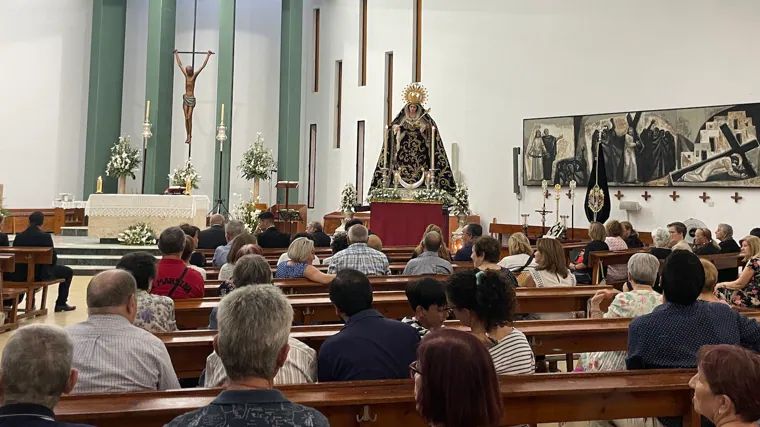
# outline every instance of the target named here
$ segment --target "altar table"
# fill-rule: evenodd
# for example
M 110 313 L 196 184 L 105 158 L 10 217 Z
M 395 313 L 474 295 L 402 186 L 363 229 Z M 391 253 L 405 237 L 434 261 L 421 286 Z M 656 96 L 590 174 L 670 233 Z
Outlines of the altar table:
M 384 246 L 413 246 L 419 244 L 427 226 L 431 224 L 437 225 L 442 229 L 444 239 L 448 236 L 449 220 L 448 213 L 443 213 L 442 204 L 438 202 L 403 201 L 395 202 L 371 202 L 370 222 L 372 231 L 382 239 Z
M 187 223 L 205 230 L 206 224 L 206 216 L 210 208 L 210 199 L 204 195 L 150 195 L 128 194 L 91 194 L 87 203 L 86 215 L 89 215 L 88 230 L 88 236 L 103 239 L 114 239 L 128 227 L 140 222 L 146 223 L 158 234 L 168 227 Z

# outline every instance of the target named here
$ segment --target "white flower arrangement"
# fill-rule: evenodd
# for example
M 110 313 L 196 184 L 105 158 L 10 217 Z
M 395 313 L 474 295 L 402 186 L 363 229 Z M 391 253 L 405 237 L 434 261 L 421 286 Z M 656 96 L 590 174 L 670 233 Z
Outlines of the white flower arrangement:
M 141 162 L 140 149 L 131 146 L 130 141 L 130 137 L 127 135 L 119 138 L 118 142 L 111 147 L 111 157 L 106 167 L 106 175 L 110 177 L 119 178 L 129 176 L 134 180 L 136 177 L 134 171 L 140 168 Z
M 232 207 L 231 218 L 239 220 L 243 222 L 246 230 L 249 234 L 253 234 L 259 226 L 259 215 L 262 211 L 256 208 L 253 201 L 253 196 L 251 193 L 251 201 L 247 201 L 243 199 L 242 195 L 234 193 L 233 195 L 238 197 L 239 202 Z
M 157 240 L 155 233 L 150 226 L 141 222 L 130 226 L 118 235 L 118 241 L 124 245 L 136 246 L 155 245 Z
M 464 184 L 460 184 L 458 183 L 454 192 L 451 209 L 451 213 L 458 216 L 460 215 L 469 216 L 471 212 L 469 204 L 469 196 L 468 187 Z
M 367 199 L 368 202 L 390 201 L 397 200 L 401 200 L 401 195 L 398 189 L 392 188 L 387 188 L 375 187 L 369 191 Z
M 187 178 L 189 179 L 191 184 L 192 189 L 199 189 L 198 184 L 202 178 L 195 169 L 190 159 L 188 159 L 182 168 L 175 168 L 173 172 L 168 175 L 170 186 L 174 186 L 185 187 Z
M 252 180 L 256 178 L 263 180 L 268 180 L 271 176 L 271 174 L 275 167 L 275 161 L 272 150 L 265 147 L 263 138 L 261 133 L 257 133 L 256 141 L 253 142 L 243 154 L 240 163 L 237 168 L 241 177 L 247 180 Z
M 442 189 L 434 188 L 426 188 L 421 190 L 416 191 L 413 196 L 413 199 L 419 201 L 434 201 L 441 202 L 444 208 L 448 208 L 452 205 L 453 201 L 453 197 L 448 193 Z
M 353 183 L 347 183 L 344 187 L 341 193 L 340 208 L 341 212 L 354 212 L 355 207 L 357 203 L 357 191 Z

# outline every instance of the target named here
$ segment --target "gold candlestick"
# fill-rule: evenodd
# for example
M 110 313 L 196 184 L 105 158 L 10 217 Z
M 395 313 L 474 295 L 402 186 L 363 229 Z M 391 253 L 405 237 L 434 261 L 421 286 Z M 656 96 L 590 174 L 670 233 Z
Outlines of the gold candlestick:
M 150 100 L 148 100 L 147 103 L 146 108 L 146 112 L 145 116 L 146 122 L 149 118 L 150 108 Z
M 97 177 L 96 192 L 98 194 L 102 194 L 102 186 L 103 182 L 102 180 L 102 176 Z
M 191 180 L 188 178 L 186 178 L 185 183 L 186 189 L 185 191 L 186 195 L 190 195 L 191 193 Z

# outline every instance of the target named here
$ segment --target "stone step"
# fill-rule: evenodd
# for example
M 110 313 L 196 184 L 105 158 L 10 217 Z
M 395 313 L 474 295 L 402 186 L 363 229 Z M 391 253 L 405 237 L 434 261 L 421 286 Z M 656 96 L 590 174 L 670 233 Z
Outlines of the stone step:
M 111 255 L 120 257 L 128 253 L 140 251 L 144 251 L 156 255 L 160 255 L 160 252 L 156 246 L 146 246 L 142 247 L 132 246 L 110 245 L 98 245 L 76 246 L 68 246 L 62 245 L 56 247 L 56 252 L 60 255 L 85 255 L 89 256 L 94 255 L 103 256 L 107 256 Z
M 101 272 L 113 269 L 115 266 L 91 265 L 73 265 L 69 267 L 72 268 L 74 276 L 93 276 Z
M 61 235 L 69 237 L 88 237 L 88 226 L 77 226 L 75 227 L 61 227 Z
M 58 255 L 58 261 L 60 265 L 75 266 L 116 266 L 118 262 L 122 257 L 122 255 L 82 255 L 78 254 L 72 255 L 62 255 Z M 162 257 L 158 256 L 155 258 L 159 259 Z

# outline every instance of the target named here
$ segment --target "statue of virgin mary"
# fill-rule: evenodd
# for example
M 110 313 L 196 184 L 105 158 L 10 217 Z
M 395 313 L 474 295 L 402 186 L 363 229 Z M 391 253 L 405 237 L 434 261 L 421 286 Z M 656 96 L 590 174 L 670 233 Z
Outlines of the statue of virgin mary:
M 382 187 L 382 175 L 381 168 L 386 167 L 390 170 L 391 183 L 395 172 L 399 172 L 401 180 L 409 185 L 418 186 L 424 181 L 425 172 L 431 168 L 431 151 L 433 155 L 433 164 L 436 187 L 450 193 L 454 192 L 456 187 L 449 161 L 437 125 L 424 106 L 427 96 L 427 90 L 416 82 L 406 87 L 403 94 L 405 102 L 404 107 L 388 127 L 386 134 L 382 152 L 373 175 L 371 188 Z

